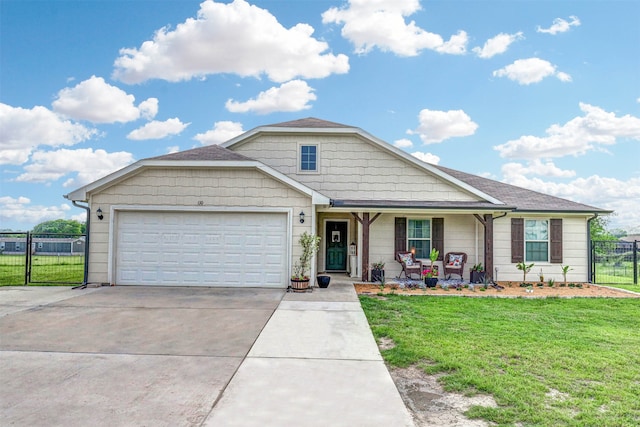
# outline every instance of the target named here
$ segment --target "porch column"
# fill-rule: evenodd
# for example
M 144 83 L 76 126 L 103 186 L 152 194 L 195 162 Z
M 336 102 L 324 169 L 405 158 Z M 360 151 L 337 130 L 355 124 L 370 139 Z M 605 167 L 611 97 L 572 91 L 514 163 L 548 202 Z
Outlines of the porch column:
M 489 280 L 493 280 L 493 261 L 493 246 L 494 248 L 493 239 L 493 214 L 485 214 L 483 218 L 478 215 L 479 214 L 474 214 L 477 220 L 483 225 L 484 229 L 484 257 L 485 275 Z
M 369 236 L 370 226 L 382 213 L 377 213 L 371 220 L 369 212 L 364 212 L 361 219 L 357 213 L 351 213 L 354 217 L 362 226 L 362 238 L 361 259 L 361 263 L 362 281 L 367 282 L 369 281 L 369 271 L 368 267 L 369 263 L 369 243 L 370 239 Z

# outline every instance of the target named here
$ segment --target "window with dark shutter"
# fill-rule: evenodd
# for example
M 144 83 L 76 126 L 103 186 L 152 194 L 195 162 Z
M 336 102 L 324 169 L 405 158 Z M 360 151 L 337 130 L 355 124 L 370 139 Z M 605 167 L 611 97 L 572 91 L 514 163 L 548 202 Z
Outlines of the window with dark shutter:
M 394 257 L 399 252 L 405 252 L 407 249 L 406 231 L 407 225 L 407 219 L 403 217 L 395 217 L 395 243 L 394 247 L 395 247 Z
M 438 260 L 442 261 L 444 257 L 444 218 L 432 218 L 432 247 L 439 251 L 439 255 Z
M 511 218 L 511 263 L 519 263 L 524 261 L 524 220 L 521 218 Z
M 562 219 L 550 219 L 550 263 L 563 263 L 563 234 Z

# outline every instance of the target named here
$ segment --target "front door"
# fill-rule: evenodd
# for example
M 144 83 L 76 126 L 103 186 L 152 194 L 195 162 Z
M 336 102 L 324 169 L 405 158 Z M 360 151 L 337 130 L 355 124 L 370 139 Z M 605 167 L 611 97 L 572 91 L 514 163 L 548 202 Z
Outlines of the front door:
M 347 241 L 347 222 L 339 221 L 327 221 L 326 224 L 325 234 L 326 250 L 326 271 L 346 271 L 348 246 Z

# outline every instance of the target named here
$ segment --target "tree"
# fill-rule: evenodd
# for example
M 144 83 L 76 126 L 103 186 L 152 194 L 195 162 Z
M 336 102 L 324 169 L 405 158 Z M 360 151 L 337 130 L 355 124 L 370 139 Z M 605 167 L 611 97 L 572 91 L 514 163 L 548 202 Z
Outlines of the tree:
M 610 232 L 607 228 L 609 224 L 609 217 L 598 216 L 590 222 L 590 236 L 591 240 L 604 241 L 616 241 L 619 239 L 614 234 Z
M 83 234 L 86 232 L 86 224 L 75 220 L 70 220 L 58 219 L 56 220 L 46 221 L 35 226 L 32 231 L 34 234 L 45 233 L 68 234 L 68 235 Z

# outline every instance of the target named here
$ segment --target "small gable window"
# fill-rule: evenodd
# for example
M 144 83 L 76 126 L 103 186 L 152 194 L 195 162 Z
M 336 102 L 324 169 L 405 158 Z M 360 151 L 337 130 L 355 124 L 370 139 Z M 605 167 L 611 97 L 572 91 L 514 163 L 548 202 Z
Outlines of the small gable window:
M 318 170 L 317 163 L 317 145 L 300 145 L 300 171 L 307 172 L 315 172 Z

